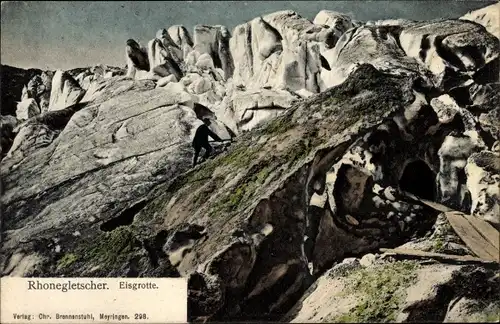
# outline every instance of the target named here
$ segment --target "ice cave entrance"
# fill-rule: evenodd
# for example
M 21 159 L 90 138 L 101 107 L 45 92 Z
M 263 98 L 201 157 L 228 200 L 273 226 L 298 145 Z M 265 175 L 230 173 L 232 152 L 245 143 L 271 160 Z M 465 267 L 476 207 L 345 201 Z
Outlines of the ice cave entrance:
M 407 164 L 405 168 L 399 181 L 399 185 L 401 190 L 411 193 L 421 198 L 433 201 L 435 200 L 436 189 L 435 182 L 435 174 L 424 161 L 420 160 L 416 160 Z

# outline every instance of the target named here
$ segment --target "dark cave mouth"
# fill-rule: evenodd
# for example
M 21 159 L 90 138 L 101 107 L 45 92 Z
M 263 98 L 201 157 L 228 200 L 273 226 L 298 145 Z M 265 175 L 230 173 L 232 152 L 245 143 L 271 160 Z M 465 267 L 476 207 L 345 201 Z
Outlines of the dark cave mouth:
M 105 231 L 103 232 L 108 232 L 112 231 L 121 226 L 128 226 L 132 224 L 137 213 L 141 211 L 146 205 L 147 201 L 141 201 L 124 210 L 114 217 L 105 222 L 100 225 L 100 230 Z
M 411 193 L 423 199 L 435 201 L 436 197 L 436 193 L 435 174 L 425 162 L 421 160 L 416 160 L 407 164 L 399 180 L 399 186 L 401 190 Z

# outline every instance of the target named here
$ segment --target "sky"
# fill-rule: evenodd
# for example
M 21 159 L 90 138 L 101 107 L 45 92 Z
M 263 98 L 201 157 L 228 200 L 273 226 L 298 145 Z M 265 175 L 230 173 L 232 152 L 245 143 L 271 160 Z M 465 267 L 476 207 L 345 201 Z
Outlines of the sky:
M 311 20 L 322 9 L 332 10 L 349 14 L 354 19 L 365 21 L 378 19 L 401 18 L 416 20 L 427 20 L 439 18 L 457 18 L 472 10 L 488 6 L 496 1 L 447 1 L 443 0 L 425 1 L 391 1 L 147 1 L 6 1 L 1 2 L 1 63 L 22 68 L 38 68 L 48 70 L 67 69 L 105 64 L 115 66 L 125 66 L 125 41 L 131 37 L 144 46 L 154 37 L 158 29 L 176 25 L 184 25 L 192 35 L 193 26 L 198 24 L 215 25 L 224 25 L 231 30 L 236 26 L 261 15 L 281 10 L 290 9 Z

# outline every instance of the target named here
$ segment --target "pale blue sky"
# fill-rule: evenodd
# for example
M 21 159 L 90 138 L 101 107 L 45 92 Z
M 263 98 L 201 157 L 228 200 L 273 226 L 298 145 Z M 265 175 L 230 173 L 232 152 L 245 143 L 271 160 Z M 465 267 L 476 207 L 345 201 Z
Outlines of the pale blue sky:
M 393 18 L 404 18 L 418 20 L 425 20 L 437 18 L 457 18 L 469 11 L 495 3 L 495 1 L 442 1 L 238 1 L 168 1 L 160 2 L 136 1 L 132 2 L 114 1 L 73 1 L 69 2 L 3 1 L 1 7 L 1 63 L 24 68 L 65 69 L 102 64 L 125 66 L 124 51 L 125 41 L 129 38 L 137 39 L 143 46 L 153 37 L 158 29 L 177 24 L 184 25 L 191 33 L 195 24 L 225 25 L 231 30 L 237 25 L 264 14 L 280 10 L 290 9 L 311 20 L 322 8 L 351 14 L 357 20 L 371 20 Z

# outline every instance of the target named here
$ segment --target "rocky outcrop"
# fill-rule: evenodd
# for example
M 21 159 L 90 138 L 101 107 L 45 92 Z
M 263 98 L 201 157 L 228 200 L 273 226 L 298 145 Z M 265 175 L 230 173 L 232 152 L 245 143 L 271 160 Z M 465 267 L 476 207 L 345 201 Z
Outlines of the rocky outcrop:
M 28 160 L 14 156 L 2 163 L 2 170 L 5 194 L 1 197 L 5 214 L 9 215 L 5 223 L 4 248 L 11 244 L 13 254 L 26 252 L 30 245 L 22 247 L 19 243 L 25 240 L 24 236 L 45 240 L 40 236 L 27 233 L 26 229 L 42 230 L 49 235 L 50 227 L 55 231 L 53 235 L 64 237 L 78 230 L 84 236 L 98 234 L 100 223 L 125 214 L 128 207 L 140 196 L 150 191 L 157 183 L 180 173 L 190 165 L 190 139 L 200 122 L 190 108 L 177 105 L 177 96 L 162 89 L 154 89 L 152 82 L 116 81 L 108 86 L 108 92 L 130 84 L 134 88 L 110 98 L 104 98 L 76 112 L 56 139 L 47 146 L 37 149 Z M 20 191 L 11 186 L 18 184 L 17 177 L 23 177 L 24 189 Z M 31 201 L 36 193 L 46 192 L 38 202 Z M 78 225 L 83 223 L 95 228 L 88 231 Z M 149 142 L 147 134 L 155 134 L 156 142 Z M 70 246 L 60 241 L 63 246 L 62 253 L 69 251 Z M 43 225 L 32 227 L 38 219 L 44 219 Z M 29 210 L 24 208 L 26 199 L 31 200 Z M 45 164 L 51 164 L 50 174 L 46 173 Z M 109 116 L 103 119 L 96 118 L 97 114 Z M 50 202 L 51 210 L 41 207 Z M 80 200 L 78 208 L 69 207 Z M 30 170 L 32 177 L 26 176 L 26 170 Z M 94 215 L 95 219 L 88 219 L 86 215 Z M 118 168 L 122 176 L 116 177 Z M 62 228 L 67 228 L 67 233 L 63 234 Z M 38 181 L 39 177 L 44 177 L 44 181 Z M 102 131 L 109 132 L 104 137 Z M 136 110 L 140 106 L 143 111 Z M 125 192 L 129 198 L 124 197 Z M 64 219 L 59 217 L 64 214 Z
M 90 87 L 92 82 L 96 80 L 97 79 L 96 75 L 92 74 L 89 70 L 82 72 L 75 77 L 75 81 L 77 81 L 83 90 L 87 91 Z
M 117 76 L 125 75 L 126 71 L 122 68 L 115 67 L 104 65 L 99 65 L 88 68 L 71 70 L 69 72 L 79 84 L 82 89 L 86 91 L 91 87 L 91 84 L 97 81 L 102 78 L 111 78 Z
M 467 80 L 482 83 L 494 82 L 499 77 L 493 73 L 486 75 L 485 70 L 492 69 L 498 60 L 499 48 L 498 41 L 479 25 L 455 20 L 442 20 L 444 21 L 399 24 L 375 24 L 351 29 L 341 37 L 334 49 L 322 53 L 333 70 L 322 72 L 322 77 L 326 85 L 334 85 L 343 81 L 357 63 L 369 62 L 382 71 L 400 74 L 416 73 L 429 78 L 434 85 L 447 91 L 457 86 L 464 84 Z
M 26 82 L 16 103 L 16 109 L 18 109 L 17 117 L 23 121 L 38 114 L 46 112 L 50 109 L 62 109 L 79 102 L 85 91 L 89 89 L 97 80 L 107 77 L 109 78 L 125 74 L 124 69 L 105 65 L 98 65 L 98 66 L 83 68 L 78 68 L 66 71 L 41 71 Z M 8 68 L 2 71 L 2 76 L 6 79 L 11 78 Z M 52 92 L 52 86 L 55 82 L 56 88 Z M 52 99 L 52 108 L 50 107 Z M 57 79 L 53 78 L 57 75 Z
M 407 55 L 414 58 L 427 67 L 435 76 L 435 83 L 441 87 L 448 90 L 454 86 L 472 78 L 476 80 L 483 69 L 491 69 L 493 64 L 498 64 L 500 48 L 498 40 L 481 26 L 464 20 L 444 20 L 442 21 L 417 23 L 405 27 L 401 32 L 399 42 Z M 496 81 L 491 79 L 483 83 Z M 498 74 L 493 78 L 498 79 Z
M 82 89 L 76 80 L 67 73 L 63 71 L 59 70 L 56 71 L 52 80 L 52 87 L 50 97 L 50 102 L 48 110 L 51 111 L 60 110 L 70 106 L 78 103 L 82 99 L 85 94 L 85 90 Z
M 156 35 L 156 39 L 160 40 L 160 41 L 167 53 L 168 57 L 172 58 L 177 64 L 181 63 L 183 60 L 183 52 L 181 47 L 172 39 L 170 35 L 166 29 L 159 29 Z M 180 42 L 183 46 L 182 41 L 185 40 L 181 38 Z M 179 38 L 186 35 L 179 35 Z
M 35 75 L 28 83 L 23 91 L 22 100 L 30 99 L 30 98 L 34 99 L 39 107 L 41 112 L 45 112 L 49 109 L 52 84 L 53 72 L 43 72 L 39 75 Z
M 15 116 L 15 112 L 17 107 L 17 102 L 21 101 L 24 86 L 36 75 L 41 75 L 43 71 L 38 69 L 30 69 L 26 70 L 1 64 L 1 99 L 2 105 L 1 114 Z
M 228 79 L 233 75 L 234 67 L 233 58 L 229 46 L 229 42 L 231 35 L 228 29 L 224 26 L 218 26 L 196 25 L 194 28 L 194 42 L 193 51 L 188 55 L 192 57 L 185 58 L 188 62 L 199 67 L 209 67 L 218 68 L 224 71 L 224 78 Z
M 352 23 L 351 18 L 347 15 L 340 13 L 332 11 L 326 10 L 321 10 L 316 16 L 313 21 L 314 24 L 319 25 L 325 25 L 332 29 L 334 33 L 335 38 L 334 45 L 342 35 L 348 30 L 354 27 Z
M 471 213 L 476 216 L 495 224 L 500 227 L 500 188 L 498 185 L 500 182 L 500 152 L 484 151 L 473 154 L 468 158 L 465 170 L 467 177 L 467 188 L 471 195 Z
M 368 62 L 381 71 L 398 75 L 409 75 L 411 74 L 426 77 L 426 71 L 415 59 L 407 56 L 405 52 L 401 49 L 398 36 L 401 31 L 401 27 L 397 26 L 364 26 L 351 29 L 340 38 L 334 48 L 322 54 L 331 66 L 331 71 L 323 71 L 321 74 L 322 79 L 326 86 L 331 86 L 342 83 L 350 73 L 355 69 L 357 65 Z
M 239 63 L 235 65 L 234 79 L 235 83 L 248 84 L 254 74 L 258 74 L 264 60 L 268 59 L 275 52 L 277 56 L 283 50 L 282 41 L 282 37 L 276 29 L 271 26 L 261 18 L 256 18 L 251 22 L 235 27 L 232 38 L 230 41 L 230 47 L 235 61 Z
M 335 44 L 334 31 L 325 26 L 316 25 L 292 11 L 282 11 L 257 18 L 247 23 L 236 27 L 230 42 L 231 52 L 235 61 L 239 63 L 235 65 L 234 79 L 236 84 L 245 84 L 248 88 L 270 86 L 274 88 L 295 90 L 306 89 L 312 92 L 316 93 L 325 88 L 318 79 L 323 67 L 320 50 L 323 45 L 330 48 Z
M 492 34 L 498 38 L 500 38 L 500 13 L 499 15 L 500 8 L 500 4 L 496 3 L 480 9 L 469 12 L 465 15 L 459 19 L 472 21 L 477 23 L 485 27 L 488 32 Z
M 373 263 L 363 266 L 361 261 L 348 263 L 342 263 L 335 266 L 321 277 L 317 281 L 288 315 L 288 320 L 294 323 L 313 322 L 438 322 L 476 321 L 480 322 L 497 320 L 500 305 L 496 297 L 500 292 L 498 288 L 498 277 L 492 269 L 478 266 L 428 264 L 424 265 L 414 261 L 390 261 L 378 255 Z
M 295 102 L 302 97 L 298 95 L 284 90 L 275 90 L 267 88 L 263 88 L 252 90 L 248 90 L 244 87 L 234 87 L 232 81 L 226 82 L 224 78 L 224 72 L 220 69 L 199 69 L 195 67 L 191 67 L 186 74 L 175 86 L 191 94 L 196 102 L 202 105 L 206 106 L 214 112 L 218 119 L 228 126 L 236 133 L 249 130 L 261 123 L 281 114 Z M 175 84 L 175 79 L 169 77 L 157 81 L 157 86 L 163 87 L 168 84 L 174 82 Z
M 438 194 L 440 202 L 457 209 L 465 209 L 467 212 L 470 205 L 470 194 L 463 184 L 464 180 L 464 168 L 467 162 L 467 157 L 486 148 L 478 134 L 474 132 L 466 132 L 462 134 L 451 134 L 447 136 L 439 149 L 438 154 L 440 161 L 440 169 L 438 175 Z
M 192 51 L 194 45 L 191 37 L 189 33 L 185 27 L 181 25 L 175 25 L 168 28 L 168 32 L 171 38 L 178 47 L 182 50 L 183 54 L 183 58 L 185 59 L 188 53 Z
M 156 38 L 152 40 L 148 43 L 148 58 L 150 65 L 150 73 L 153 75 L 157 75 L 160 77 L 165 77 L 171 75 L 175 76 L 176 80 L 180 80 L 182 77 L 182 72 L 179 65 L 183 60 L 183 53 L 170 37 L 166 29 L 160 29 L 157 33 Z
M 85 107 L 86 104 L 82 103 L 83 104 L 76 104 L 61 110 L 51 111 L 40 114 L 23 122 L 14 129 L 16 135 L 13 141 L 12 146 L 8 152 L 6 164 L 10 164 L 14 161 L 18 161 L 35 152 L 40 148 L 50 145 L 64 128 L 74 113 Z
M 40 109 L 37 103 L 34 98 L 28 98 L 30 99 L 25 99 L 17 104 L 16 117 L 20 120 L 25 120 L 40 114 Z
M 15 136 L 14 130 L 18 124 L 18 120 L 14 117 L 9 115 L 4 116 L 0 114 L 0 128 L 1 142 L 0 144 L 2 160 L 9 150 L 11 146 Z
M 214 107 L 216 114 L 229 126 L 239 132 L 243 131 L 247 131 L 275 117 L 280 115 L 287 109 L 300 99 L 298 96 L 284 90 L 261 89 L 257 90 L 243 90 L 235 89 L 230 96 L 225 97 L 221 105 Z
M 144 78 L 149 74 L 150 66 L 147 50 L 143 48 L 133 39 L 128 39 L 126 45 L 126 51 L 125 49 L 127 68 L 127 72 L 126 76 L 130 78 L 134 78 L 139 79 Z

